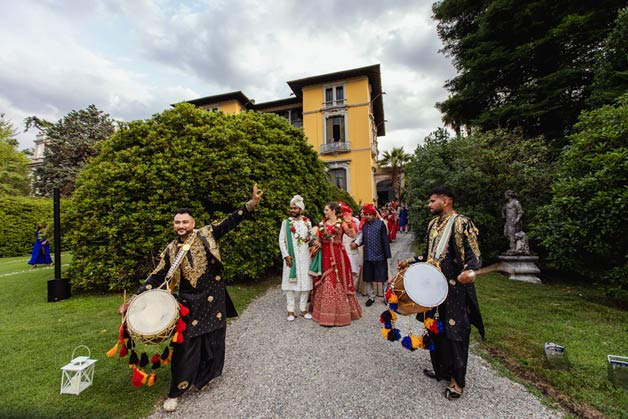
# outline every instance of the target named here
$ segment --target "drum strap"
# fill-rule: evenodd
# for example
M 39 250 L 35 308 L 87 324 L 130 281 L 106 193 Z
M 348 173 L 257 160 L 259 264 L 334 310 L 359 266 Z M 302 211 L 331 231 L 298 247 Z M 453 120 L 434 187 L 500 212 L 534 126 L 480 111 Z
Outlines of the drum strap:
M 170 267 L 165 277 L 163 286 L 165 284 L 169 287 L 172 289 L 177 284 L 173 284 L 171 288 L 170 285 L 170 281 L 186 255 L 190 249 L 197 235 L 195 230 L 181 247 Z
M 453 214 L 447 223 L 444 230 L 441 238 L 440 239 L 433 258 L 436 261 L 440 262 L 440 257 L 447 247 L 453 226 L 455 220 L 458 214 Z

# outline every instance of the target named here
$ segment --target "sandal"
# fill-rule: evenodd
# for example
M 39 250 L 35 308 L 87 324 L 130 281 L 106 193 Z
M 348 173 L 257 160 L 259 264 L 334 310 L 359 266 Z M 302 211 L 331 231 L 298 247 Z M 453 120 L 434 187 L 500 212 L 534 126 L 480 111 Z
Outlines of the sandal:
M 445 391 L 445 397 L 449 400 L 457 399 L 461 397 L 462 393 L 462 390 L 458 391 L 452 386 L 448 386 Z
M 178 403 L 178 399 L 176 398 L 167 398 L 163 405 L 164 410 L 167 412 L 172 412 L 176 410 Z
M 433 370 L 425 369 L 423 369 L 423 374 L 428 377 L 436 380 L 439 381 L 439 380 L 436 374 Z

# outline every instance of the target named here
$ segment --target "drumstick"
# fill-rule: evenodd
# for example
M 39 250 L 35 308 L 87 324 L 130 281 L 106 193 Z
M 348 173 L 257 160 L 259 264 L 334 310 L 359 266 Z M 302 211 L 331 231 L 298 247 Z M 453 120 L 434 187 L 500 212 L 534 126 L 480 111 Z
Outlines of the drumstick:
M 496 264 L 493 264 L 475 271 L 476 276 L 477 275 L 480 275 L 496 271 L 500 270 L 499 269 L 500 264 L 498 263 L 494 263 Z

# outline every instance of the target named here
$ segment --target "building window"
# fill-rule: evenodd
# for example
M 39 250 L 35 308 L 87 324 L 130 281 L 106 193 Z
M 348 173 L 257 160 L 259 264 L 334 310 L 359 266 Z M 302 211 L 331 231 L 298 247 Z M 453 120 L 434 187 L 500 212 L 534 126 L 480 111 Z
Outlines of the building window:
M 345 168 L 336 168 L 328 170 L 328 174 L 330 182 L 335 185 L 342 190 L 347 191 L 347 173 Z
M 333 115 L 326 118 L 326 142 L 327 144 L 331 143 L 346 142 L 345 125 L 345 115 Z
M 329 87 L 325 88 L 325 107 L 343 106 L 345 98 L 344 97 L 344 86 L 340 85 L 340 86 Z

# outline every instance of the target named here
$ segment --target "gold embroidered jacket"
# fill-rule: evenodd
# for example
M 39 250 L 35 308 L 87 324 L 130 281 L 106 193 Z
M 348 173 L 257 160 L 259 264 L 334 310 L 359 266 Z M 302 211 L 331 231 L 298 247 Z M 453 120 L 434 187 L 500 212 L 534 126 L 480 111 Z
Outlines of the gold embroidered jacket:
M 184 333 L 186 338 L 191 338 L 226 327 L 226 318 L 238 316 L 234 306 L 228 294 L 222 274 L 223 270 L 218 240 L 252 213 L 247 205 L 235 211 L 219 223 L 210 224 L 195 231 L 196 237 L 192 243 L 189 251 L 172 277 L 171 286 L 178 285 L 178 301 L 190 309 L 189 316 L 182 318 L 186 321 L 187 327 Z M 177 254 L 182 243 L 178 238 L 170 242 L 162 254 L 160 262 L 142 286 L 138 289 L 138 293 L 158 287 L 162 284 L 168 271 Z

